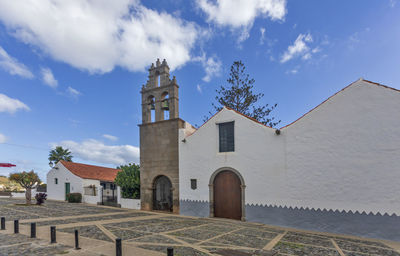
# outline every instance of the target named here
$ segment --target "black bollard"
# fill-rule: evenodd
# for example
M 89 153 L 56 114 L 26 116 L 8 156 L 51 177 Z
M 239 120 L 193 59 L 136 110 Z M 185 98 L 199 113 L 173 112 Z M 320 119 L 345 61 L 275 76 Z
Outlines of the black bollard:
M 19 233 L 19 220 L 14 220 L 14 232 L 15 234 Z
M 173 256 L 174 252 L 173 254 L 173 248 L 167 248 L 167 256 Z
M 75 249 L 77 250 L 81 249 L 79 246 L 79 237 L 78 230 L 75 230 Z
M 31 223 L 31 236 L 29 237 L 33 238 L 36 238 L 36 223 Z
M 56 228 L 55 226 L 51 226 L 50 228 L 51 234 L 51 243 L 56 243 Z
M 116 256 L 122 256 L 122 245 L 121 238 L 116 238 Z
M 6 229 L 5 226 L 5 217 L 1 217 L 1 230 L 5 230 Z

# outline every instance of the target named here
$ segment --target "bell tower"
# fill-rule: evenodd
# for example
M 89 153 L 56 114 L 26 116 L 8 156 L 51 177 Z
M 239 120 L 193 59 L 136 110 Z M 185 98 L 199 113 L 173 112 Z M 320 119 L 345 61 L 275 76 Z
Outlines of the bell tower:
M 140 158 L 141 180 L 141 208 L 144 210 L 154 210 L 171 211 L 175 213 L 179 213 L 179 143 L 179 129 L 184 127 L 184 121 L 179 118 L 179 99 L 178 90 L 179 88 L 175 76 L 171 81 L 169 71 L 169 67 L 165 59 L 161 62 L 157 58 L 156 65 L 152 64 L 149 70 L 148 82 L 141 88 L 142 100 L 142 124 L 140 124 Z
M 169 73 L 169 67 L 165 59 L 161 64 L 158 58 L 155 67 L 153 63 L 149 70 L 148 82 L 142 88 L 142 124 L 163 121 L 168 117 L 168 119 L 174 119 L 179 117 L 179 110 L 178 87 L 175 76 L 171 81 Z M 152 113 L 153 110 L 156 113 Z

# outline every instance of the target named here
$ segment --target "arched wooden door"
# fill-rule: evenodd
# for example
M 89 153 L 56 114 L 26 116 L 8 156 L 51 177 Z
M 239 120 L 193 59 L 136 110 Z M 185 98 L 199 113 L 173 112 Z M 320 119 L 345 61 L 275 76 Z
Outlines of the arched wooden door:
M 214 180 L 214 216 L 218 217 L 241 220 L 242 216 L 241 201 L 242 201 L 241 194 L 241 182 L 238 176 L 234 172 L 230 171 L 223 171 L 218 173 Z
M 153 209 L 155 210 L 168 211 L 172 211 L 172 185 L 168 177 L 164 176 L 160 176 L 155 180 L 154 184 L 153 203 Z

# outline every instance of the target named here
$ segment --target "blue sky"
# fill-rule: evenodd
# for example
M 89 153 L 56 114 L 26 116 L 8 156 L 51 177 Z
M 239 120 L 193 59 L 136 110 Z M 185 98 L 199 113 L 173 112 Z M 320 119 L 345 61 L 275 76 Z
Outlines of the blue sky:
M 394 0 L 328 0 L 324 1 L 316 0 L 235 0 L 185 0 L 143 1 L 127 0 L 105 1 L 22 0 L 18 1 L 0 1 L 0 161 L 17 164 L 16 169 L 0 168 L 0 174 L 6 175 L 11 171 L 36 170 L 44 180 L 48 168 L 48 153 L 52 146 L 59 145 L 70 148 L 74 156 L 74 161 L 114 167 L 129 162 L 138 162 L 139 130 L 137 125 L 141 123 L 140 88 L 147 80 L 147 68 L 158 58 L 166 58 L 180 86 L 180 117 L 192 124 L 201 125 L 204 116 L 210 111 L 216 88 L 225 83 L 230 65 L 236 60 L 243 60 L 249 74 L 256 80 L 255 90 L 266 94 L 262 103 L 279 103 L 272 115 L 281 120 L 280 127 L 290 123 L 337 91 L 361 77 L 400 89 L 400 0 Z

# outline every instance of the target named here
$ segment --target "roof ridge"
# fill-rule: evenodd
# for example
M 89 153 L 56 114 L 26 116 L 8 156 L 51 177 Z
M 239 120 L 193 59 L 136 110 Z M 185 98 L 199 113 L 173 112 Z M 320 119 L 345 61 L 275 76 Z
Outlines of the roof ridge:
M 363 78 L 359 78 L 359 79 L 351 83 L 345 87 L 338 91 L 334 94 L 330 96 L 319 104 L 311 109 L 301 116 L 294 121 L 280 128 L 281 129 L 286 128 L 289 126 L 290 126 L 298 121 L 320 106 L 341 92 L 354 85 L 360 82 L 366 82 L 375 85 L 383 87 L 389 89 L 399 92 L 400 92 L 400 90 L 395 88 L 391 87 L 378 83 L 367 80 Z
M 287 127 L 295 123 L 326 102 L 341 92 L 355 84 L 361 82 L 365 82 L 379 86 L 399 92 L 400 92 L 400 89 L 398 89 L 385 85 L 367 80 L 363 78 L 360 78 L 346 86 L 329 97 L 313 108 L 302 115 L 294 121 L 280 128 L 274 128 L 264 124 L 257 120 L 234 109 L 230 107 L 224 105 L 222 109 L 218 111 L 199 127 L 191 134 L 188 137 L 194 134 L 195 133 L 215 116 L 219 113 L 225 108 L 229 110 L 231 110 L 251 120 L 268 128 L 279 130 Z
M 74 162 L 70 161 L 60 160 L 60 162 L 69 164 L 80 165 L 91 167 L 96 167 L 109 169 L 116 170 L 120 170 L 117 168 L 105 167 L 103 166 L 93 165 L 81 163 Z
M 400 89 L 396 89 L 396 88 L 385 85 L 379 83 L 364 79 L 361 79 L 362 81 L 370 83 L 376 85 L 389 89 L 399 92 L 400 92 Z
M 114 182 L 118 172 L 122 171 L 121 170 L 107 167 L 92 165 L 77 163 L 62 160 L 60 161 L 59 161 L 68 171 L 77 176 L 83 179 L 99 180 L 102 181 Z
M 272 127 L 271 127 L 259 121 L 254 118 L 240 112 L 234 109 L 227 106 L 223 106 L 229 110 L 231 110 L 251 120 L 264 126 L 268 128 L 275 129 L 277 129 Z

